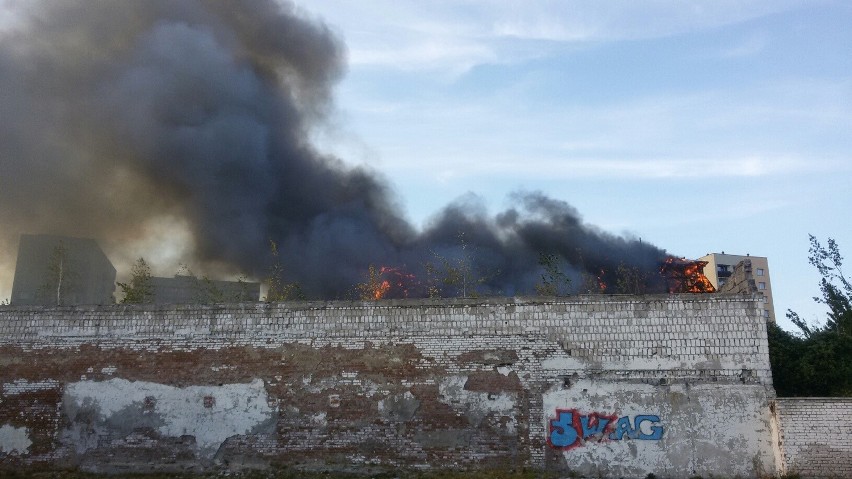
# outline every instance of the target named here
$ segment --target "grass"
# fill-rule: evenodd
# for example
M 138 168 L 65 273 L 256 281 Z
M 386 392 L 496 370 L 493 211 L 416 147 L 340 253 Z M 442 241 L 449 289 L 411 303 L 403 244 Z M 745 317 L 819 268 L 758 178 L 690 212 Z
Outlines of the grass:
M 118 477 L 132 479 L 192 479 L 226 477 L 237 479 L 557 479 L 561 475 L 544 471 L 479 470 L 475 471 L 456 471 L 450 470 L 428 471 L 392 471 L 369 474 L 323 471 L 303 471 L 288 469 L 282 469 L 271 471 L 255 471 L 223 474 L 213 473 L 150 473 L 110 475 L 89 473 L 77 471 L 16 471 L 0 470 L 0 478 L 27 479 L 113 479 Z

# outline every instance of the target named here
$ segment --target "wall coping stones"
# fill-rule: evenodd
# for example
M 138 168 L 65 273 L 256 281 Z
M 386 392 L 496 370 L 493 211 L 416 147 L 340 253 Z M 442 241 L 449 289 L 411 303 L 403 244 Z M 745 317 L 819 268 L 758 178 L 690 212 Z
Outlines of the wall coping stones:
M 29 347 L 78 347 L 83 344 L 148 349 L 164 346 L 217 348 L 239 345 L 270 347 L 289 342 L 335 343 L 401 341 L 418 338 L 528 337 L 560 346 L 549 363 L 556 370 L 617 369 L 627 371 L 702 371 L 709 381 L 740 376 L 744 382 L 771 384 L 766 327 L 757 295 L 681 294 L 677 295 L 587 295 L 552 298 L 532 297 L 496 297 L 469 299 L 418 299 L 367 301 L 313 301 L 236 303 L 230 304 L 121 305 L 58 307 L 30 306 L 0 308 L 0 345 L 23 345 Z

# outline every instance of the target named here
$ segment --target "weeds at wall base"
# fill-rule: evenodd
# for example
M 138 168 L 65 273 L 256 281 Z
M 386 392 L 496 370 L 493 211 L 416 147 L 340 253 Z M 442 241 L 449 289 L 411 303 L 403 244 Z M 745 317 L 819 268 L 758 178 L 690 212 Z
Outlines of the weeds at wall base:
M 536 470 L 490 470 L 468 471 L 443 470 L 427 471 L 392 471 L 369 474 L 364 474 L 330 471 L 304 471 L 292 469 L 278 469 L 271 471 L 248 471 L 236 473 L 204 473 L 200 474 L 160 473 L 121 474 L 121 478 L 134 479 L 204 479 L 222 478 L 245 479 L 559 479 L 565 476 L 554 473 Z M 100 474 L 77 471 L 21 471 L 0 469 L 0 477 L 16 479 L 112 479 L 119 476 L 108 474 Z
M 761 479 L 804 479 L 797 473 L 787 473 L 787 474 L 768 476 L 760 476 Z M 712 475 L 706 476 L 697 475 L 691 476 L 687 479 L 742 479 L 738 476 L 733 478 L 729 478 L 724 476 L 717 476 L 710 474 Z M 655 479 L 647 477 L 644 479 Z

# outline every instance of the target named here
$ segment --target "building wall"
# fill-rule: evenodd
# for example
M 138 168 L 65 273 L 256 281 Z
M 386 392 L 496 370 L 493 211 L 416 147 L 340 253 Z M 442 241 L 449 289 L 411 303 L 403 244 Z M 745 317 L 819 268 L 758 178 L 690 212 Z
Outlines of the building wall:
M 779 398 L 776 404 L 781 426 L 781 437 L 784 465 L 787 473 L 797 473 L 806 478 L 845 478 L 852 477 L 852 398 Z
M 0 308 L 0 467 L 17 467 L 38 464 L 103 472 L 261 467 L 284 463 L 295 467 L 334 469 L 451 467 L 466 468 L 532 467 L 606 477 L 684 477 L 704 475 L 756 477 L 777 470 L 770 403 L 773 398 L 764 320 L 754 297 L 711 295 L 595 296 L 560 299 L 419 300 L 364 302 L 247 303 L 227 305 L 163 305 L 57 308 Z
M 726 278 L 720 276 L 718 270 L 720 265 L 726 266 L 729 272 L 733 273 L 735 266 L 740 262 L 746 259 L 751 260 L 753 278 L 759 291 L 764 297 L 764 304 L 761 310 L 765 316 L 767 320 L 776 321 L 774 308 L 774 297 L 772 290 L 767 257 L 734 255 L 722 253 L 711 253 L 698 259 L 709 262 L 704 271 L 705 275 L 717 290 L 721 290 L 721 283 L 724 283 Z
M 111 304 L 115 302 L 113 295 L 115 288 L 116 270 L 95 241 L 90 239 L 48 235 L 31 235 L 23 234 L 20 240 L 11 298 L 12 305 L 57 305 L 56 284 L 52 282 L 50 270 L 52 262 L 57 261 L 56 255 L 60 247 L 64 250 L 63 261 L 63 276 L 59 302 L 64 305 Z
M 200 278 L 190 275 L 177 275 L 171 278 L 165 277 L 154 277 L 150 279 L 152 290 L 151 302 L 158 304 L 243 302 L 260 300 L 260 282 L 211 280 L 207 278 Z

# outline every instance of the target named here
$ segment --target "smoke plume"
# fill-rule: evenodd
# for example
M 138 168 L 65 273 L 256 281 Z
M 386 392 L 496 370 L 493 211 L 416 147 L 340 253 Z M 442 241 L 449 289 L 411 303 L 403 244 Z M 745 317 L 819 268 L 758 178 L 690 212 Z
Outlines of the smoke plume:
M 422 232 L 407 224 L 382 176 L 323 154 L 307 141 L 308 133 L 330 112 L 333 87 L 345 70 L 345 48 L 327 27 L 288 4 L 270 0 L 184 0 L 108 1 L 27 1 L 16 14 L 16 22 L 0 34 L 0 248 L 11 255 L 19 233 L 53 233 L 97 238 L 114 258 L 140 256 L 134 247 L 165 251 L 181 237 L 186 245 L 177 254 L 183 262 L 204 270 L 240 272 L 262 280 L 269 266 L 269 239 L 278 243 L 288 280 L 300 282 L 309 297 L 344 298 L 372 264 L 402 268 L 426 280 L 425 264 L 464 264 L 481 293 L 529 294 L 540 276 L 539 253 L 555 254 L 576 286 L 589 275 L 613 286 L 619 264 L 654 272 L 664 253 L 659 248 L 590 228 L 568 204 L 533 193 L 516 195 L 516 207 L 492 217 L 466 200 L 446 206 Z

